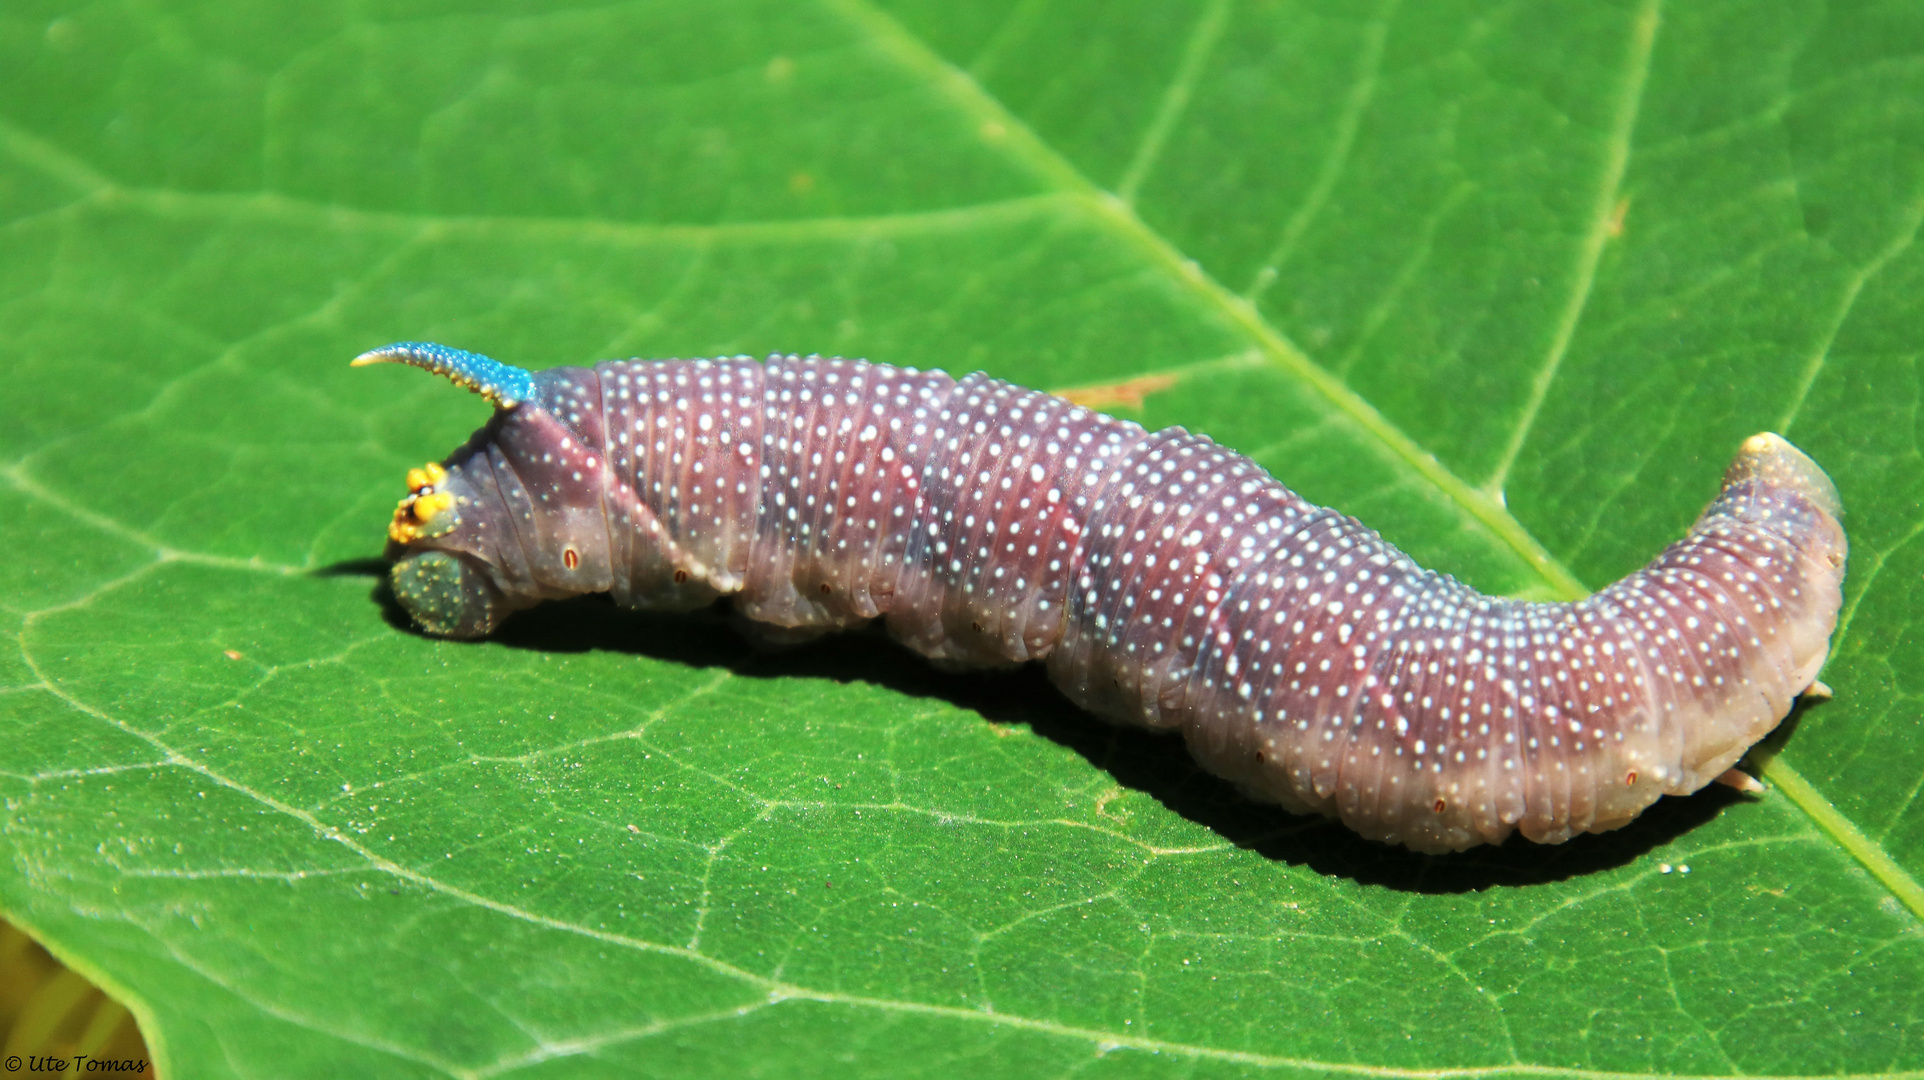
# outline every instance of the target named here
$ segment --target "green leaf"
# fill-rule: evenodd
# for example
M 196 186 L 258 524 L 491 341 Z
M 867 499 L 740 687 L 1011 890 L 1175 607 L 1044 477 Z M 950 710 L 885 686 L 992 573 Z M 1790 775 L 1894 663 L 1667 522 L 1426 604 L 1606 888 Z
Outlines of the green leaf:
M 1924 10 L 1908 3 L 1427 3 L 736 0 L 697 5 L 109 3 L 67 8 L 24 0 L 0 12 L 0 800 L 0 910 L 131 1004 L 168 1075 L 494 1076 L 1575 1074 L 1793 1076 L 1924 1072 L 1924 684 L 1917 296 L 1924 287 Z M 1157 376 L 1138 419 L 1201 429 L 1489 592 L 1565 597 L 1629 571 L 1686 528 L 1743 436 L 1779 429 L 1825 464 L 1843 492 L 1854 551 L 1826 703 L 1804 709 L 1769 746 L 1765 795 L 1670 798 L 1618 834 L 1425 859 L 1250 804 L 1188 765 L 1179 743 L 1105 728 L 1058 699 L 1038 674 L 946 676 L 865 634 L 770 658 L 745 648 L 715 616 L 641 617 L 585 600 L 527 612 L 486 643 L 439 643 L 408 632 L 376 595 L 382 530 L 405 468 L 442 455 L 483 418 L 481 404 L 413 371 L 347 369 L 355 352 L 395 339 L 437 339 L 533 367 L 614 357 L 822 351 L 1073 388 Z

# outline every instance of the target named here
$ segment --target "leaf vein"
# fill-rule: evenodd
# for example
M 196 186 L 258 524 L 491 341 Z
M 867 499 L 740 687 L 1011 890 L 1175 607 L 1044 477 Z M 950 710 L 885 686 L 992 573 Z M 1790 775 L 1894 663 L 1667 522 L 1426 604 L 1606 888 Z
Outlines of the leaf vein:
M 1924 222 L 1924 199 L 1918 199 L 1907 209 L 1905 220 L 1891 240 L 1868 261 L 1849 276 L 1839 297 L 1837 308 L 1829 319 L 1822 339 L 1813 350 L 1799 374 L 1785 410 L 1775 424 L 1774 430 L 1780 433 L 1788 432 L 1799 414 L 1810 392 L 1828 360 L 1830 352 L 1865 286 L 1893 261 L 1912 247 Z
M 1549 393 L 1591 296 L 1600 262 L 1618 221 L 1620 199 L 1660 21 L 1660 0 L 1645 0 L 1634 19 L 1626 62 L 1627 72 L 1612 129 L 1608 137 L 1596 195 L 1591 207 L 1589 227 L 1577 249 L 1571 292 L 1558 318 L 1549 348 L 1532 382 L 1519 420 L 1483 489 L 1500 499 L 1510 473 Z
M 1115 195 L 1127 204 L 1133 204 L 1137 192 L 1160 157 L 1170 135 L 1181 118 L 1228 21 L 1232 0 L 1210 0 L 1186 42 L 1177 70 L 1165 92 L 1132 158 L 1114 189 Z
M 1281 266 L 1291 258 L 1297 244 L 1323 210 L 1351 159 L 1364 114 L 1368 112 L 1381 80 L 1381 67 L 1390 26 L 1401 0 L 1388 0 L 1366 34 L 1357 57 L 1355 79 L 1337 120 L 1333 142 L 1304 198 L 1290 216 L 1275 246 L 1264 257 L 1242 297 L 1254 304 L 1276 280 Z M 1401 289 L 1401 282 L 1392 285 L 1392 290 Z M 1455 197 L 1454 191 L 1444 210 Z M 1422 246 L 1427 250 L 1427 238 Z

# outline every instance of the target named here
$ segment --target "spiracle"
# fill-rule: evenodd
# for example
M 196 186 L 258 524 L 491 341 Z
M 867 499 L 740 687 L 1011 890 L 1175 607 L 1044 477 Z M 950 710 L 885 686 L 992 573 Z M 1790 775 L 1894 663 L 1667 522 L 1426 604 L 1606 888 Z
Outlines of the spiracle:
M 822 357 L 611 362 L 530 372 L 446 346 L 399 342 L 353 361 L 412 363 L 478 391 L 497 407 L 491 421 L 444 461 L 415 469 L 388 531 L 394 593 L 424 632 L 463 639 L 487 634 L 512 612 L 551 598 L 604 591 L 627 607 L 690 610 L 724 597 L 763 635 L 790 641 L 880 618 L 900 642 L 946 666 L 995 667 L 1037 660 L 1074 703 L 1118 723 L 1180 731 L 1200 764 L 1260 800 L 1336 818 L 1365 836 L 1431 853 L 1501 841 L 1515 831 L 1545 844 L 1624 825 L 1663 794 L 1690 793 L 1724 773 L 1815 684 L 1837 619 L 1847 547 L 1836 488 L 1809 458 L 1773 433 L 1745 441 L 1714 500 L 1684 537 L 1643 569 L 1581 601 L 1548 604 L 1487 596 L 1418 565 L 1357 520 L 1302 500 L 1248 459 L 1178 427 L 1157 432 L 998 380 Z

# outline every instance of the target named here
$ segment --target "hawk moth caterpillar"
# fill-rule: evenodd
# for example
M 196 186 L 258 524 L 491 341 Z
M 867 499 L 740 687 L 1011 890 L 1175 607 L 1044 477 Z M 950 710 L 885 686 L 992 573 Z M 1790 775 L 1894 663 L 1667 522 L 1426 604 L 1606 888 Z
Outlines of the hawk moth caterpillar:
M 1181 731 L 1199 764 L 1259 799 L 1336 818 L 1365 836 L 1431 853 L 1499 842 L 1515 831 L 1545 844 L 1624 825 L 1664 793 L 1691 793 L 1726 771 L 1816 684 L 1838 613 L 1847 547 L 1836 488 L 1809 458 L 1774 433 L 1745 440 L 1714 499 L 1685 536 L 1643 569 L 1583 600 L 1555 604 L 1489 597 L 1415 563 L 1358 521 L 1298 497 L 1248 459 L 1178 427 L 1155 432 L 1001 380 L 819 357 L 611 362 L 530 372 L 446 346 L 403 342 L 365 353 L 353 363 L 402 362 L 440 373 L 488 398 L 493 418 L 444 461 L 413 470 L 388 532 L 394 596 L 428 634 L 482 637 L 510 613 L 550 598 L 605 591 L 626 607 L 691 610 L 728 595 L 743 617 L 791 640 L 880 618 L 896 640 L 944 665 L 987 668 L 1038 660 L 1072 702 L 1118 723 Z

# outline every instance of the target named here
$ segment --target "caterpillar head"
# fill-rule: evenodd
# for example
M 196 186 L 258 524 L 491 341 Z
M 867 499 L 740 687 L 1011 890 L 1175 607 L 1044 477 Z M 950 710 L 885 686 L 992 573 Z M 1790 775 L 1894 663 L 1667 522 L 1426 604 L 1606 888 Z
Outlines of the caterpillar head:
M 432 462 L 408 472 L 409 494 L 398 503 L 388 530 L 388 557 L 394 560 L 389 579 L 395 597 L 424 631 L 441 636 L 472 637 L 488 633 L 508 612 L 500 589 L 491 579 L 485 552 L 460 551 L 459 542 L 473 537 L 461 534 L 466 511 L 475 504 L 472 486 L 442 465 Z
M 492 420 L 446 460 L 408 471 L 408 493 L 397 505 L 388 532 L 387 557 L 393 561 L 390 577 L 395 597 L 424 632 L 440 636 L 470 638 L 485 635 L 513 611 L 552 597 L 609 589 L 607 534 L 601 496 L 600 409 L 591 374 L 567 367 L 533 373 L 475 354 L 432 344 L 407 342 L 383 347 L 354 359 L 355 366 L 391 361 L 426 368 L 480 394 L 496 407 Z

